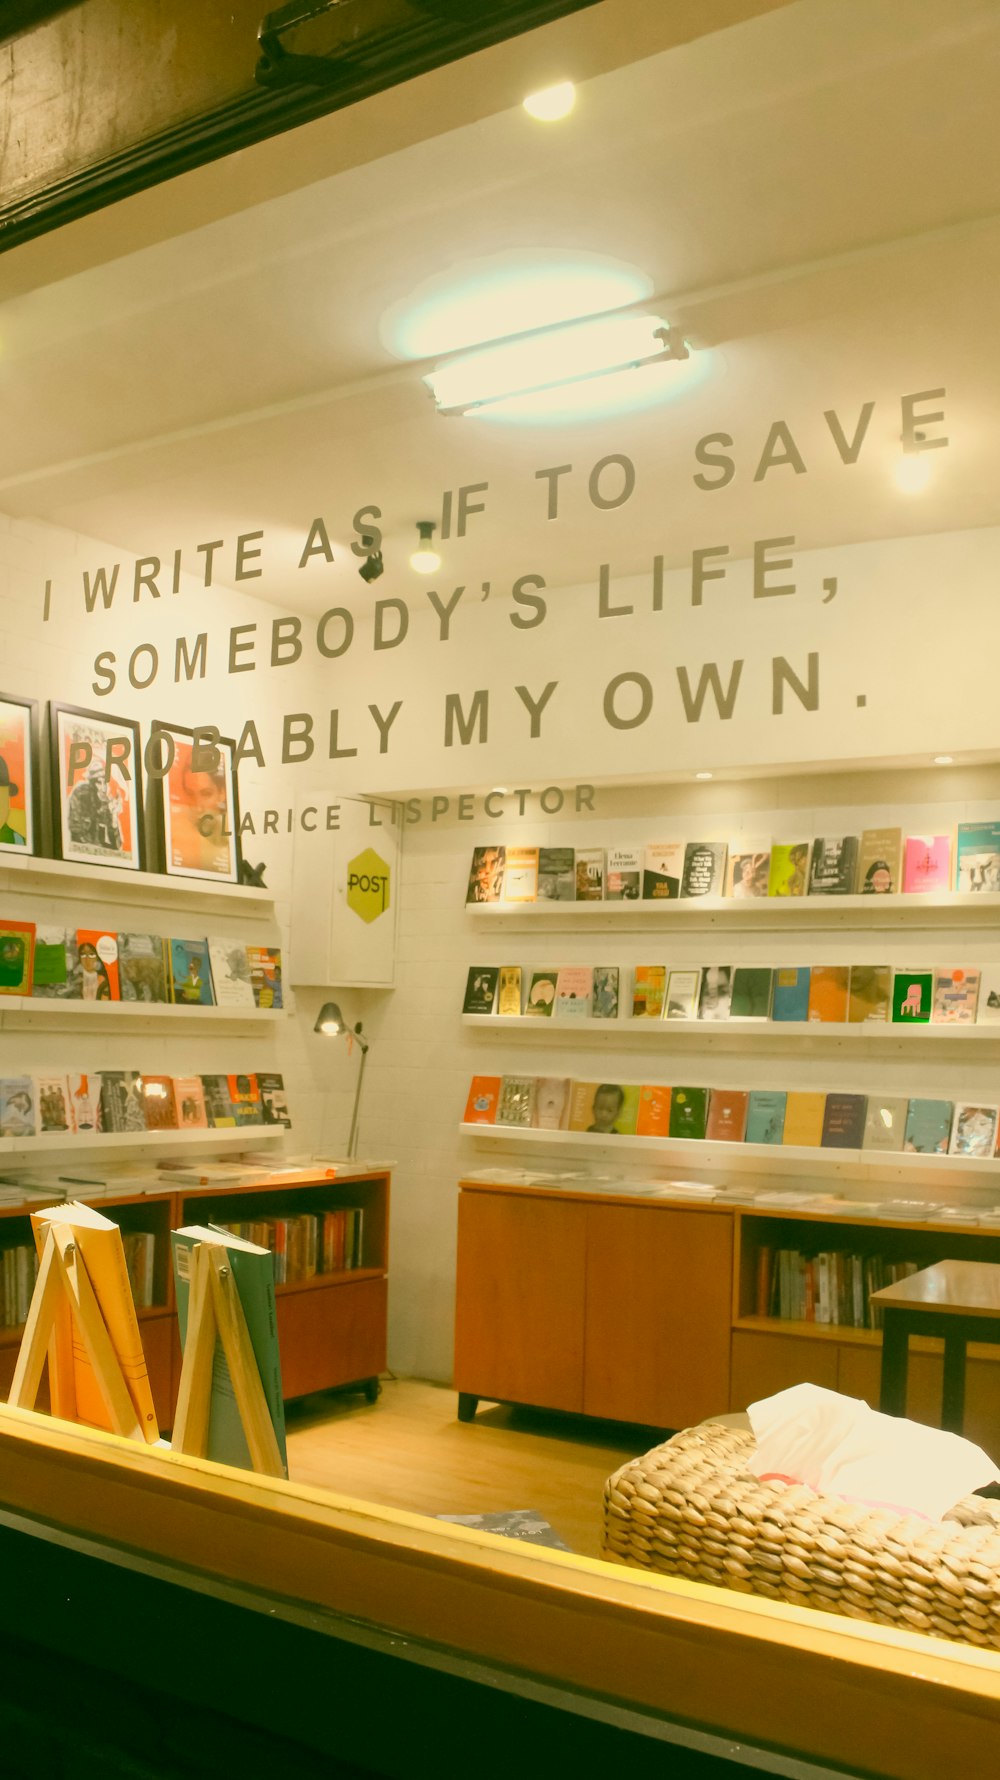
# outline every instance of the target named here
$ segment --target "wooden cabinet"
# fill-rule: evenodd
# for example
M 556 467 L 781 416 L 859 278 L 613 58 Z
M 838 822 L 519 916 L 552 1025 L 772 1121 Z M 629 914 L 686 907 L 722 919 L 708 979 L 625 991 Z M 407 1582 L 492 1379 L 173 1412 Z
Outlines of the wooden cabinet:
M 462 1419 L 468 1419 L 483 1396 L 667 1428 L 718 1410 L 728 1401 L 732 1236 L 731 1216 L 652 1203 L 466 1185 L 460 1194 L 455 1377 Z

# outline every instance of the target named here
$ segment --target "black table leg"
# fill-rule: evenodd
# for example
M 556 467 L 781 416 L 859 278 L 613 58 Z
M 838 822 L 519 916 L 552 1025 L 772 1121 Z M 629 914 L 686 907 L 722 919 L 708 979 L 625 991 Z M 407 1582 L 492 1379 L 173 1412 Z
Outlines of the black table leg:
M 944 1353 L 942 1411 L 942 1429 L 959 1434 L 963 1432 L 966 1359 L 966 1338 L 964 1334 L 949 1331 L 944 1337 Z
M 879 1407 L 883 1413 L 904 1416 L 906 1412 L 908 1357 L 908 1327 L 904 1316 L 886 1306 L 884 1312 L 884 1322 Z

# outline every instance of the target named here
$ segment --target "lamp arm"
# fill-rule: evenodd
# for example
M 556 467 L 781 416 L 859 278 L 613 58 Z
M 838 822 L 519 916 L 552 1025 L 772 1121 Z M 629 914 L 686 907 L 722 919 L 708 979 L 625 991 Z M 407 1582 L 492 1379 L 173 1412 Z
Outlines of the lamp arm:
M 348 1155 L 351 1160 L 356 1159 L 357 1151 L 360 1100 L 365 1067 L 369 1047 L 364 1042 L 361 1054 L 361 1060 L 357 1080 L 348 1147 Z

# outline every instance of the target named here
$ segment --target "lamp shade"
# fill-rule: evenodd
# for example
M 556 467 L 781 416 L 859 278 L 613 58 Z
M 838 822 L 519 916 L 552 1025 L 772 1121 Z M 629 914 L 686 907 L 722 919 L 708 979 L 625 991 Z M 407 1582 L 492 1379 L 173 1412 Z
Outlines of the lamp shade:
M 314 1031 L 327 1036 L 340 1036 L 346 1033 L 348 1028 L 338 1004 L 333 1002 L 327 1002 L 321 1009 L 314 1026 Z

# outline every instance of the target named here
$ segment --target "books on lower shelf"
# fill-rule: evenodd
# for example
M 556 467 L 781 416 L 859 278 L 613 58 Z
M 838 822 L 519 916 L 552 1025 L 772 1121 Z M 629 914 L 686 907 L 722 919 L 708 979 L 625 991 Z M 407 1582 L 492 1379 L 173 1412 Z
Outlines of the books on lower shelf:
M 0 1077 L 0 1136 L 19 1140 L 48 1136 L 227 1128 L 241 1124 L 291 1126 L 282 1076 L 273 1072 L 178 1077 L 144 1074 L 134 1070 L 103 1070 L 96 1072 Z
M 268 1250 L 274 1257 L 275 1284 L 297 1284 L 321 1275 L 357 1270 L 364 1265 L 364 1209 L 360 1206 L 347 1206 L 311 1213 L 306 1212 L 235 1222 L 220 1222 L 219 1227 L 246 1241 Z
M 871 1303 L 871 1294 L 917 1272 L 922 1264 L 912 1260 L 892 1260 L 879 1253 L 858 1252 L 847 1249 L 784 1248 L 763 1243 L 757 1248 L 754 1312 L 757 1316 L 857 1329 L 876 1329 L 882 1327 L 882 1308 Z

